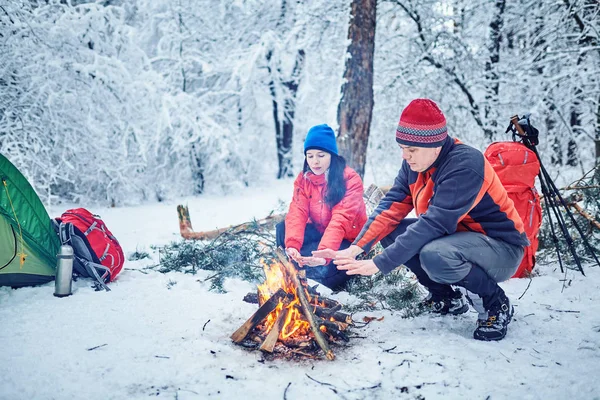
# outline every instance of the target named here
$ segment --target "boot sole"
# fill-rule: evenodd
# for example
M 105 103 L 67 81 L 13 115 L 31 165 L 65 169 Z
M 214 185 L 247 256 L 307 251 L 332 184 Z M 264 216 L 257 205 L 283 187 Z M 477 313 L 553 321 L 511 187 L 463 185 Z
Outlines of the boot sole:
M 494 337 L 478 336 L 475 332 L 473 336 L 474 338 L 474 339 L 482 341 L 488 341 L 486 342 L 493 341 L 499 341 L 505 338 L 506 334 L 506 332 L 504 332 L 502 336 L 496 337 Z

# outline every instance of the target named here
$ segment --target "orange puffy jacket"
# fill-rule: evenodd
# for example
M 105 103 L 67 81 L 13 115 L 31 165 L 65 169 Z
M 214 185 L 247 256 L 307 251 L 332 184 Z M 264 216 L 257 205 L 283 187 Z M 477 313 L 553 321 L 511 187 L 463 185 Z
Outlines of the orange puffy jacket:
M 346 167 L 344 173 L 347 189 L 344 198 L 331 209 L 324 201 L 327 184 L 325 174 L 316 176 L 312 172 L 300 173 L 294 183 L 294 195 L 285 219 L 285 245 L 290 248 L 301 249 L 304 239 L 304 234 L 307 223 L 312 223 L 323 235 L 318 247 L 319 251 L 326 248 L 338 250 L 343 239 L 353 241 L 358 235 L 367 219 L 365 205 L 363 199 L 363 183 L 360 177 L 353 169 Z

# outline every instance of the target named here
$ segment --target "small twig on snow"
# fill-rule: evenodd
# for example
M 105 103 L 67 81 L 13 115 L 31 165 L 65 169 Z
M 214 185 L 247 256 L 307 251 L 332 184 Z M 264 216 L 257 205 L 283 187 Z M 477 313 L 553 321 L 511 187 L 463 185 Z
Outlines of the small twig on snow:
M 124 270 L 130 271 L 134 271 L 139 272 L 144 274 L 148 274 L 148 272 L 146 272 L 146 271 L 134 268 L 124 268 Z
M 291 385 L 292 383 L 293 382 L 289 382 L 284 391 L 284 392 L 283 396 L 284 400 L 287 400 L 287 391 Z
M 87 351 L 92 351 L 99 348 L 106 346 L 107 345 L 106 343 L 101 345 L 100 345 L 90 348 L 87 349 Z
M 203 326 L 202 331 L 204 331 L 206 326 L 211 320 L 209 318 L 208 322 L 207 320 Z
M 530 276 L 529 278 L 529 282 L 525 290 L 522 294 L 518 299 L 519 300 L 523 297 L 529 288 L 532 282 L 532 278 Z
M 549 305 L 545 305 L 547 310 L 558 312 L 573 313 L 580 313 L 580 311 L 574 310 L 566 310 L 554 309 Z
M 321 382 L 311 377 L 310 375 L 306 374 L 305 374 L 307 377 L 315 382 L 325 386 L 328 386 L 333 392 L 337 394 L 338 393 L 335 386 L 329 383 L 323 382 Z

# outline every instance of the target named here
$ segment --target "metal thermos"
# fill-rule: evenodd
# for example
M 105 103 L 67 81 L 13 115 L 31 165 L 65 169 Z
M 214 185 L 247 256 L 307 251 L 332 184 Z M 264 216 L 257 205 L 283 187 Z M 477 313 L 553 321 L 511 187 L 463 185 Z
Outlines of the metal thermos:
M 72 294 L 72 281 L 73 261 L 74 255 L 72 247 L 68 245 L 62 245 L 57 256 L 57 261 L 55 281 L 55 289 L 54 296 L 59 297 L 64 297 Z

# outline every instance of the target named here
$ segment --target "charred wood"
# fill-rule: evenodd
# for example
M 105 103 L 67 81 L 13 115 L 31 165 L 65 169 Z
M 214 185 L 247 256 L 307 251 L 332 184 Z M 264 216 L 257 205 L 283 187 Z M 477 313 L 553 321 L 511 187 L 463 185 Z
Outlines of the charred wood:
M 330 321 L 329 321 L 321 319 L 317 323 L 321 326 L 319 327 L 324 327 L 327 333 L 335 339 L 337 340 L 341 340 L 345 342 L 349 342 L 349 337 L 342 330 L 341 331 L 337 325 Z
M 333 309 L 329 309 L 319 306 L 314 306 L 314 314 L 324 319 L 329 319 L 333 318 L 335 321 L 342 322 L 349 325 L 353 325 L 353 321 L 351 315 L 342 312 L 336 311 L 330 311 Z
M 275 322 L 271 328 L 267 336 L 261 345 L 259 350 L 265 351 L 271 353 L 274 347 L 277 342 L 279 336 L 289 312 L 289 308 L 284 307 L 279 314 Z
M 286 292 L 282 289 L 280 289 L 267 300 L 245 323 L 237 330 L 231 335 L 231 339 L 236 343 L 240 343 L 246 336 L 250 331 L 253 328 L 257 325 L 273 311 L 275 310 L 280 300 L 285 299 Z

